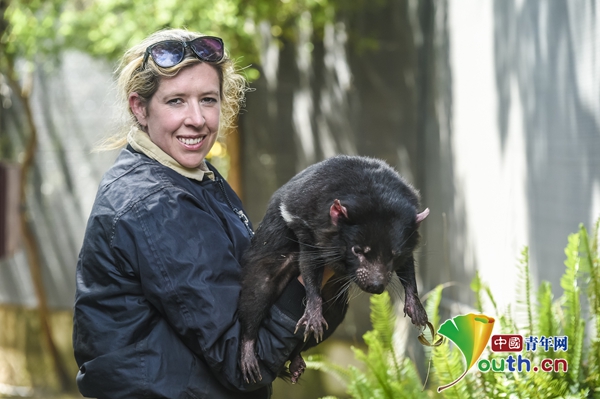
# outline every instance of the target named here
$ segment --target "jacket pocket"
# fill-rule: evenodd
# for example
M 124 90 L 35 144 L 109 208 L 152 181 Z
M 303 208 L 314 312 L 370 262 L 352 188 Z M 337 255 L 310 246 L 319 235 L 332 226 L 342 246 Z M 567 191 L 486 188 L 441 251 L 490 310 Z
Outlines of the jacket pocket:
M 76 380 L 80 392 L 87 397 L 114 399 L 140 397 L 146 397 L 146 389 L 147 383 L 143 356 L 145 345 L 145 340 L 136 343 L 98 357 L 83 364 L 80 368 Z

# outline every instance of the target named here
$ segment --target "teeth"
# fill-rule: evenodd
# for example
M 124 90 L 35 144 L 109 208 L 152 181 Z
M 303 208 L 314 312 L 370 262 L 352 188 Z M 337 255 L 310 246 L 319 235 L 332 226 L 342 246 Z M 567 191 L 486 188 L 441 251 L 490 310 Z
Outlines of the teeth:
M 194 145 L 200 143 L 204 138 L 205 137 L 202 137 L 193 139 L 183 138 L 178 138 L 178 140 L 187 145 Z

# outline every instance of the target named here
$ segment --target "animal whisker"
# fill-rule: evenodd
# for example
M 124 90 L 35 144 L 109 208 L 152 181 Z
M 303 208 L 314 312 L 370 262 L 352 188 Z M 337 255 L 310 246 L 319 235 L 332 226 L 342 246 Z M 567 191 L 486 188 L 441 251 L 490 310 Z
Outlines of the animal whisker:
M 333 297 L 323 303 L 324 308 L 326 304 L 331 306 L 339 300 L 347 297 L 347 294 L 351 287 L 353 282 L 354 281 L 350 280 L 343 285 L 342 285 Z M 346 299 L 345 302 L 347 302 Z
M 390 297 L 400 299 L 402 298 L 403 287 L 400 280 L 397 276 L 393 276 L 389 283 L 388 284 L 387 289 L 390 294 Z
M 337 249 L 337 247 L 331 246 L 321 246 L 314 244 L 308 244 L 308 243 L 293 239 L 289 237 L 284 237 L 288 240 L 307 247 L 311 248 L 320 249 L 318 250 L 327 249 Z
M 357 286 L 355 285 L 351 285 L 349 290 L 348 301 L 349 302 L 355 299 L 364 294 L 365 294 L 365 291 L 364 291 Z

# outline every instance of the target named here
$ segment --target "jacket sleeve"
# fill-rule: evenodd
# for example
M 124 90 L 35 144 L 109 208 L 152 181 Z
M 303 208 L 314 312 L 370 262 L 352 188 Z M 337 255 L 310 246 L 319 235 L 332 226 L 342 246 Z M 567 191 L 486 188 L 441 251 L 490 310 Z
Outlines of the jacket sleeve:
M 302 332 L 294 333 L 296 323 L 304 311 L 302 300 L 305 294 L 303 286 L 295 280 L 291 282 L 276 305 L 271 308 L 270 315 L 265 319 L 259 332 L 257 351 L 263 379 L 254 385 L 245 384 L 238 366 L 238 352 L 241 333 L 236 311 L 240 288 L 240 266 L 237 259 L 235 235 L 231 234 L 231 229 L 244 227 L 231 225 L 232 221 L 225 220 L 222 216 L 202 204 L 195 198 L 173 188 L 168 195 L 155 195 L 137 203 L 116 225 L 113 243 L 123 273 L 138 275 L 146 298 L 169 323 L 189 349 L 207 362 L 217 379 L 227 387 L 239 390 L 252 390 L 271 383 L 275 379 L 291 353 L 302 341 Z

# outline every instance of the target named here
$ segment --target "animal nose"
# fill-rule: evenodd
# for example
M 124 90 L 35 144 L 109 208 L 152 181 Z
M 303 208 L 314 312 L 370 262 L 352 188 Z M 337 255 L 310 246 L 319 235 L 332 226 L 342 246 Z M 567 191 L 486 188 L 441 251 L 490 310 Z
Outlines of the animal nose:
M 363 291 L 374 294 L 380 294 L 384 291 L 389 280 L 386 275 L 382 273 L 382 271 L 371 268 L 365 267 L 361 267 L 356 270 L 356 280 L 357 284 Z
M 373 294 L 381 294 L 385 289 L 385 285 L 382 283 L 371 283 L 373 284 L 369 284 L 366 288 L 366 291 Z

